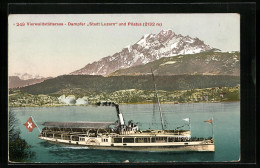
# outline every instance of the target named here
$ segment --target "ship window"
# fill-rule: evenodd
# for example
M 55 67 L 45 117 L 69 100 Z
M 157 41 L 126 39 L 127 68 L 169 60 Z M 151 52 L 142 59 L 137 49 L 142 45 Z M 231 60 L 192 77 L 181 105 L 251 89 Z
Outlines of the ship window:
M 134 138 L 124 138 L 123 141 L 123 143 L 134 143 Z
M 114 138 L 114 143 L 122 143 L 122 138 Z
M 168 137 L 168 142 L 174 142 L 174 139 L 170 137 L 169 139 Z
M 79 137 L 77 136 L 72 136 L 72 140 L 75 141 L 79 141 Z
M 150 142 L 150 138 L 136 138 L 136 143 L 146 143 Z
M 167 137 L 157 137 L 156 140 L 157 143 L 167 142 Z
M 150 142 L 150 138 L 144 138 L 144 141 L 145 143 Z
M 108 139 L 102 139 L 102 142 L 108 142 Z

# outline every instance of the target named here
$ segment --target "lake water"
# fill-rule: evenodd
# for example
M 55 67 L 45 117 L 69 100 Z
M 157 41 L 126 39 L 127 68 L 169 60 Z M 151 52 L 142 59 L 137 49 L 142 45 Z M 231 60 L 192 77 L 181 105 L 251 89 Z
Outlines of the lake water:
M 15 113 L 19 121 L 18 125 L 21 131 L 21 137 L 27 141 L 32 146 L 31 150 L 35 152 L 35 157 L 30 160 L 30 162 L 51 163 L 85 163 L 108 162 L 123 162 L 128 159 L 131 162 L 205 162 L 238 161 L 240 156 L 240 102 L 234 102 L 230 103 L 206 103 L 184 104 L 161 104 L 167 129 L 174 129 L 187 123 L 183 118 L 190 118 L 192 137 L 208 137 L 212 136 L 212 125 L 203 121 L 213 118 L 215 145 L 215 153 L 205 152 L 137 152 L 121 151 L 88 149 L 87 147 L 73 147 L 64 145 L 54 144 L 38 139 L 39 130 L 35 128 L 32 133 L 29 133 L 23 124 L 32 116 L 40 128 L 44 128 L 40 124 L 46 121 L 117 121 L 115 107 L 93 106 L 73 106 L 51 107 L 37 107 L 11 108 Z M 153 117 L 153 109 L 159 108 L 151 104 L 138 104 L 136 105 L 120 105 L 120 109 L 124 116 L 126 122 L 130 120 L 141 123 L 140 130 L 161 128 L 159 113 L 156 109 Z M 189 129 L 186 125 L 183 129 Z

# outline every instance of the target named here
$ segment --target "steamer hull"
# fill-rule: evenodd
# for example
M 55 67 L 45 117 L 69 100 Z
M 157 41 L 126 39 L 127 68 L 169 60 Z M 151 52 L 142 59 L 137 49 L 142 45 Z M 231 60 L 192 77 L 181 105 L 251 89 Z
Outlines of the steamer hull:
M 113 147 L 107 147 L 93 146 L 89 146 L 89 148 L 100 149 L 118 150 L 127 151 L 139 151 L 156 152 L 169 152 L 173 151 L 180 152 L 182 151 L 187 152 L 191 151 L 202 152 L 213 152 L 215 151 L 214 146 L 214 144 L 209 144 L 211 145 L 191 145 L 187 146 L 183 145 L 184 146 L 180 145 L 160 146 L 146 146 L 148 147 L 142 146 L 132 146 L 124 147 L 126 146 L 120 147 L 119 146 Z
M 195 141 L 175 142 L 157 142 L 136 143 L 135 144 L 136 140 L 132 143 L 115 143 L 110 141 L 114 141 L 112 137 L 107 137 L 108 141 L 109 142 L 101 142 L 102 138 L 87 138 L 83 141 L 67 140 L 49 137 L 47 137 L 39 136 L 40 139 L 46 140 L 54 143 L 70 145 L 75 146 L 83 146 L 94 149 L 116 150 L 125 151 L 151 151 L 158 152 L 179 151 L 188 151 L 209 152 L 214 152 L 215 150 L 214 140 L 201 140 Z M 129 136 L 124 136 L 125 139 L 129 138 Z M 142 137 L 143 140 L 146 137 Z

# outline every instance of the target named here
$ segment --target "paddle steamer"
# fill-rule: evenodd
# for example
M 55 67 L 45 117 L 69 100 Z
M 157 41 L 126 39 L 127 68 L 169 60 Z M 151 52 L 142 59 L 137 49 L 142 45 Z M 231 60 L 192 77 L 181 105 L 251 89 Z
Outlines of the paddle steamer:
M 191 129 L 187 130 L 166 130 L 164 123 L 157 91 L 155 83 L 156 94 L 159 106 L 162 129 L 160 130 L 140 130 L 137 124 L 136 124 L 131 120 L 126 123 L 117 103 L 113 102 L 100 102 L 96 105 L 111 106 L 115 107 L 118 120 L 115 122 L 46 122 L 41 125 L 45 126 L 38 137 L 41 139 L 58 143 L 81 146 L 86 146 L 90 148 L 99 149 L 124 150 L 131 151 L 202 151 L 215 152 L 215 146 L 213 136 L 209 138 L 191 138 Z M 190 119 L 188 118 L 185 120 L 189 122 L 189 129 L 190 127 Z

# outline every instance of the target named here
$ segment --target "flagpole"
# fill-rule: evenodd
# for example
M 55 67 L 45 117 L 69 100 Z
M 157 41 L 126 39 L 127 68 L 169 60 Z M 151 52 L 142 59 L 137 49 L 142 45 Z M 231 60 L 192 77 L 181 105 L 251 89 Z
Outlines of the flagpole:
M 40 133 L 42 132 L 35 121 L 31 115 L 31 117 L 32 119 L 38 129 Z
M 190 117 L 189 119 L 189 123 L 190 133 L 190 137 L 191 135 L 191 126 Z M 191 136 L 190 139 L 191 141 Z
M 190 119 L 189 117 L 189 123 L 190 133 L 191 135 L 191 126 Z
M 214 124 L 213 120 L 213 116 L 212 118 L 212 138 L 214 139 L 214 125 L 213 124 Z

